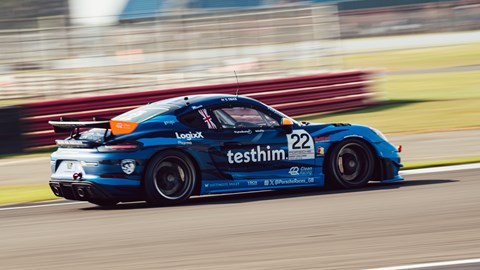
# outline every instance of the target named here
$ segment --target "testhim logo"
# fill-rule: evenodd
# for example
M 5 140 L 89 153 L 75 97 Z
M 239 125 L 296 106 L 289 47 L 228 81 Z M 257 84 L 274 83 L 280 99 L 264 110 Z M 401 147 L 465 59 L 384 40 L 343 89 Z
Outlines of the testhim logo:
M 248 151 L 242 152 L 232 152 L 230 149 L 227 153 L 228 161 L 230 164 L 234 164 L 254 162 L 276 161 L 283 160 L 287 159 L 286 151 L 279 149 L 274 149 L 272 150 L 270 146 L 266 146 L 266 147 L 263 151 L 260 146 L 255 147 L 257 148 L 253 148 Z
M 198 132 L 192 133 L 193 132 L 185 133 L 180 133 L 175 132 L 176 138 L 179 139 L 185 139 L 189 141 L 193 139 L 202 139 L 204 138 L 202 132 Z

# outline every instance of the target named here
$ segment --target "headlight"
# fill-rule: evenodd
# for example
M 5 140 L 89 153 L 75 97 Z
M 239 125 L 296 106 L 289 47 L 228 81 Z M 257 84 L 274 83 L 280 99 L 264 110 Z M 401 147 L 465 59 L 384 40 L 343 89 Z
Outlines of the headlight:
M 388 141 L 387 137 L 380 131 L 374 128 L 369 128 L 381 138 L 386 141 Z

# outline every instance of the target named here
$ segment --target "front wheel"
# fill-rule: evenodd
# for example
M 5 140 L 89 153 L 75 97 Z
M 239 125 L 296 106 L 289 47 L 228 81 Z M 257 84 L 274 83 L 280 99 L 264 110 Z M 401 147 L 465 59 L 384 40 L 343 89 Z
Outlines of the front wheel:
M 182 202 L 190 197 L 194 189 L 196 178 L 196 174 L 194 164 L 188 156 L 178 151 L 168 150 L 154 157 L 147 169 L 145 177 L 145 191 L 148 203 L 156 206 L 165 205 L 170 205 Z
M 372 177 L 374 172 L 374 164 L 375 160 L 372 152 L 369 146 L 366 142 L 356 139 L 347 139 L 334 146 L 326 161 L 326 167 L 327 185 L 342 188 L 359 188 L 365 186 Z

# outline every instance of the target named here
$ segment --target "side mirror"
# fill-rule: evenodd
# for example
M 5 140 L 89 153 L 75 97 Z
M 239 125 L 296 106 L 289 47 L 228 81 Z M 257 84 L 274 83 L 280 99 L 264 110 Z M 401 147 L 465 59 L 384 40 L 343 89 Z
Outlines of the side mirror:
M 284 129 L 287 134 L 288 134 L 292 133 L 293 127 L 293 121 L 291 119 L 287 118 L 282 118 L 281 121 L 281 125 L 282 129 Z

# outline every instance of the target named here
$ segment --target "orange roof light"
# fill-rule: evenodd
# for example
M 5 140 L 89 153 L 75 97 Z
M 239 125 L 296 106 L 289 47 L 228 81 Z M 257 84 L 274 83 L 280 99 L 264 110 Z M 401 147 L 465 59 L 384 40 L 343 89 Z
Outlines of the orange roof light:
M 110 120 L 110 127 L 114 135 L 123 134 L 128 134 L 134 131 L 138 125 L 138 123 L 132 122 L 122 121 L 114 120 Z

